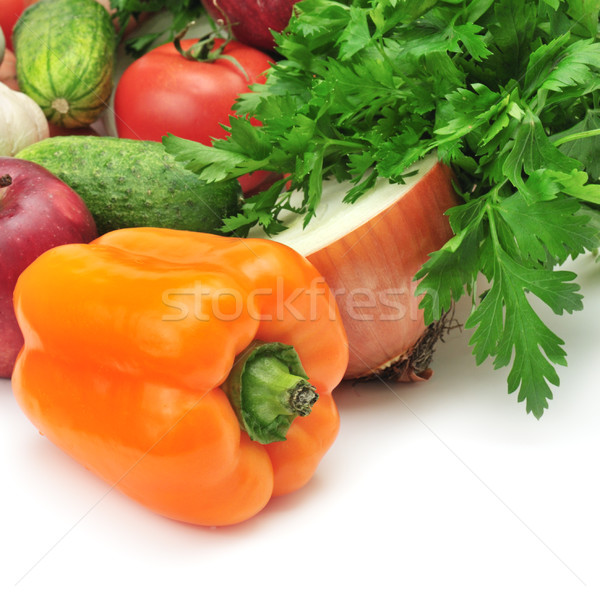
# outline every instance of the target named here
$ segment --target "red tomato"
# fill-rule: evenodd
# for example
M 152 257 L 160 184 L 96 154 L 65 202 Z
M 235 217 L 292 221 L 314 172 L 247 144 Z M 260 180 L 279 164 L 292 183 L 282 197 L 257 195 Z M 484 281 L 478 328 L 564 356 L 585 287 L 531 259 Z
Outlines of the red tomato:
M 4 58 L 0 64 L 0 82 L 4 84 L 15 91 L 19 91 L 16 73 L 16 58 L 13 52 L 7 49 L 4 54 Z
M 11 37 L 12 35 L 12 30 L 15 24 L 26 5 L 24 0 L 1 0 L 0 13 L 0 27 L 2 30 L 6 39 L 6 48 L 13 50 Z
M 116 87 L 114 105 L 117 132 L 119 137 L 159 141 L 168 133 L 209 145 L 212 138 L 224 138 L 227 134 L 220 125 L 229 123 L 229 115 L 235 114 L 231 107 L 240 94 L 248 91 L 249 85 L 265 81 L 263 73 L 273 61 L 266 53 L 234 41 L 230 41 L 223 53 L 231 56 L 241 65 L 246 75 L 232 61 L 220 58 L 213 62 L 203 62 L 186 59 L 178 52 L 173 43 L 168 43 L 154 49 L 135 61 L 126 69 Z M 270 174 L 263 172 L 257 172 L 239 178 L 245 193 L 252 193 Z M 187 50 L 196 40 L 181 40 L 182 49 Z M 224 42 L 218 39 L 216 43 L 219 47 Z

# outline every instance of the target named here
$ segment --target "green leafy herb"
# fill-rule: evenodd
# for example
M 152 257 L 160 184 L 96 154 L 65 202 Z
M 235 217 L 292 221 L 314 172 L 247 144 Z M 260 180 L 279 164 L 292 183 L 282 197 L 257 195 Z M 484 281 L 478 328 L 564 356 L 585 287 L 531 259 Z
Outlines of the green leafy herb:
M 120 31 L 124 32 L 125 28 L 131 17 L 138 17 L 142 12 L 150 13 L 165 12 L 169 14 L 171 19 L 165 30 L 143 35 L 133 35 L 126 41 L 126 51 L 137 58 L 149 51 L 159 39 L 163 42 L 172 40 L 176 34 L 183 30 L 196 18 L 205 12 L 200 0 L 110 0 L 110 5 L 115 11 L 114 15 L 118 22 Z
M 266 83 L 238 99 L 237 113 L 256 117 L 263 125 L 254 129 L 247 118 L 231 119 L 227 140 L 214 140 L 212 149 L 169 136 L 163 141 L 168 150 L 208 181 L 232 178 L 259 168 L 287 174 L 287 187 L 280 183 L 246 201 L 241 214 L 228 221 L 227 228 L 241 235 L 257 223 L 272 235 L 282 228 L 278 217 L 295 189 L 302 192 L 304 200 L 299 210 L 308 222 L 319 204 L 323 177 L 353 182 L 345 201 L 352 202 L 380 178 L 399 183 L 415 162 L 433 151 L 454 170 L 464 203 L 447 212 L 455 236 L 429 259 L 417 275 L 427 323 L 436 320 L 466 293 L 474 304 L 466 326 L 473 329 L 471 343 L 477 364 L 491 357 L 495 367 L 509 367 L 508 388 L 539 419 L 559 382 L 555 366 L 566 364 L 564 344 L 541 320 L 530 301 L 534 295 L 558 314 L 582 309 L 582 298 L 572 273 L 559 268 L 564 262 L 600 245 L 597 209 L 600 205 L 600 44 L 597 40 L 600 0 L 346 0 L 304 0 L 299 3 L 285 33 L 275 36 L 282 59 L 269 70 Z

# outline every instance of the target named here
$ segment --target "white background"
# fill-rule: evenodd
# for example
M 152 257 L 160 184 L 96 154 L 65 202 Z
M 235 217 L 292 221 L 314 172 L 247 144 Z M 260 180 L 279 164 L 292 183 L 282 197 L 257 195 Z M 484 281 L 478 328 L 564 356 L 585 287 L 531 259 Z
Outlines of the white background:
M 476 368 L 468 346 L 468 332 L 453 331 L 439 348 L 433 363 L 435 374 L 428 383 L 407 385 L 343 384 L 336 393 L 341 415 L 341 433 L 313 479 L 301 492 L 272 501 L 260 515 L 238 526 L 214 529 L 189 526 L 158 517 L 108 487 L 41 437 L 18 409 L 6 380 L 0 381 L 0 511 L 1 525 L 0 598 L 31 598 L 57 594 L 61 599 L 120 598 L 316 598 L 349 597 L 425 599 L 554 599 L 600 598 L 600 399 L 598 379 L 600 368 L 600 264 L 585 256 L 574 264 L 585 299 L 585 311 L 559 318 L 547 313 L 546 322 L 565 340 L 570 367 L 560 369 L 561 384 L 545 416 L 538 422 L 514 396 L 506 396 L 506 371 L 493 371 L 488 363 Z

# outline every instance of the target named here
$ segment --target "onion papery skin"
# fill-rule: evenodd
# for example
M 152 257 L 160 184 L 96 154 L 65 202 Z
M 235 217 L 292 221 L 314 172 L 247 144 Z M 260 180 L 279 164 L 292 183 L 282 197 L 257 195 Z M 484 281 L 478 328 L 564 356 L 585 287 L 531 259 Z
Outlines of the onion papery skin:
M 393 364 L 408 357 L 418 343 L 428 332 L 422 310 L 418 308 L 421 298 L 415 295 L 416 284 L 415 276 L 432 252 L 442 247 L 453 236 L 445 211 L 459 203 L 451 170 L 433 156 L 419 163 L 419 174 L 406 179 L 406 184 L 392 184 L 382 181 L 372 190 L 358 200 L 356 204 L 369 205 L 371 214 L 374 206 L 385 205 L 383 209 L 368 217 L 359 224 L 350 224 L 350 229 L 339 235 L 331 234 L 345 228 L 346 210 L 349 218 L 356 205 L 346 204 L 334 215 L 327 208 L 329 189 L 340 188 L 331 202 L 341 204 L 343 184 L 324 182 L 323 198 L 316 216 L 304 230 L 291 226 L 273 239 L 291 246 L 304 255 L 318 270 L 334 293 L 348 337 L 350 357 L 345 379 L 355 379 L 379 376 L 406 381 L 428 379 L 432 371 L 425 369 L 419 372 L 403 369 L 399 375 Z

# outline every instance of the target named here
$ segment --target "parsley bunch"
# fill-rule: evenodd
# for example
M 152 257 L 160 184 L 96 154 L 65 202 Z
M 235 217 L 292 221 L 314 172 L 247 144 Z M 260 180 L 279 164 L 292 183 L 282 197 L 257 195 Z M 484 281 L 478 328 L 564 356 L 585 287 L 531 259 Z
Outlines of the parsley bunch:
M 582 309 L 582 298 L 573 273 L 558 268 L 566 259 L 596 248 L 599 242 L 598 220 L 590 218 L 600 202 L 600 45 L 597 41 L 600 0 L 301 0 L 285 33 L 275 36 L 282 59 L 269 70 L 267 81 L 239 99 L 236 110 L 261 120 L 263 127 L 252 127 L 247 118 L 230 119 L 230 136 L 208 147 L 169 136 L 163 140 L 168 150 L 208 182 L 231 178 L 260 168 L 290 175 L 245 203 L 242 213 L 228 220 L 227 228 L 241 235 L 258 222 L 271 235 L 282 229 L 278 217 L 283 208 L 303 212 L 308 222 L 318 206 L 323 178 L 332 177 L 354 183 L 345 200 L 351 203 L 380 178 L 400 183 L 415 162 L 433 151 L 454 169 L 464 202 L 447 213 L 455 236 L 429 259 L 417 275 L 426 322 L 438 320 L 463 294 L 471 295 L 473 308 L 465 327 L 475 329 L 470 341 L 478 364 L 491 357 L 496 368 L 510 366 L 508 389 L 539 419 L 553 396 L 549 384 L 559 385 L 555 365 L 566 365 L 564 343 L 543 322 L 531 305 L 531 295 L 536 296 L 558 314 Z M 302 190 L 304 201 L 301 207 L 289 205 L 291 190 Z M 479 290 L 480 273 L 487 282 L 485 291 Z

